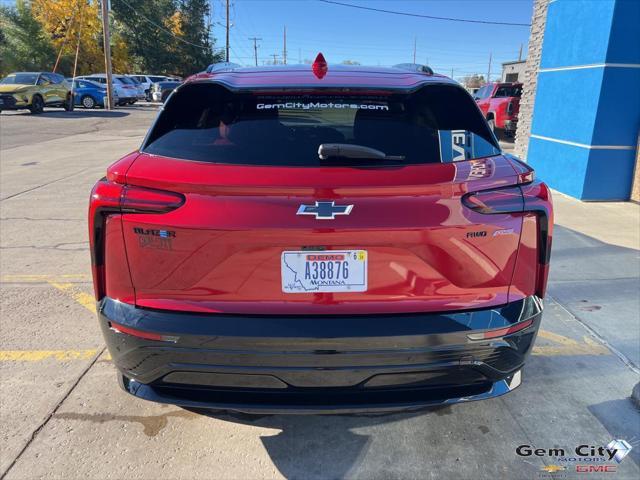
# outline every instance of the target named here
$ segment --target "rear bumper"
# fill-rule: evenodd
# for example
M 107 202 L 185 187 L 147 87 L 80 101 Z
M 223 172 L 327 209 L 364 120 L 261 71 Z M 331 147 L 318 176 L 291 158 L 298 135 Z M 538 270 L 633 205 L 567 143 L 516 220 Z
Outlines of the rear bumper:
M 518 123 L 517 119 L 513 119 L 509 120 L 505 120 L 504 125 L 504 130 L 511 133 L 515 132 L 517 128 L 517 123 Z
M 522 367 L 533 345 L 541 319 L 542 303 L 536 296 L 493 309 L 432 314 L 317 316 L 224 315 L 170 312 L 137 308 L 106 298 L 99 303 L 99 320 L 113 360 L 119 371 L 121 386 L 129 393 L 148 400 L 185 406 L 257 413 L 344 413 L 405 410 L 495 397 L 511 391 L 520 384 Z M 526 321 L 528 326 L 515 333 L 489 340 L 471 340 L 467 335 L 516 325 Z M 163 340 L 143 338 L 161 335 Z

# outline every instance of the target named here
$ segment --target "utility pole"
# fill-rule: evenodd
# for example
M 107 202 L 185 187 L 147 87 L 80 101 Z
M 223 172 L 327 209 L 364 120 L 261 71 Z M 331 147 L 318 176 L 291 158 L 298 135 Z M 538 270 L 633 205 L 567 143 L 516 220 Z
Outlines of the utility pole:
M 226 62 L 230 62 L 229 51 L 229 31 L 230 27 L 229 14 L 230 0 L 226 0 Z
M 453 79 L 454 75 L 454 68 L 452 68 L 451 71 L 451 77 L 449 78 Z
M 413 64 L 416 64 L 416 60 L 417 40 L 415 36 L 414 35 L 414 40 L 413 57 Z
M 254 50 L 255 66 L 258 66 L 258 60 L 257 45 L 257 41 L 262 40 L 262 38 L 254 37 L 250 37 L 249 40 L 252 40 L 254 44 Z
M 521 42 L 520 46 L 518 58 L 518 61 L 521 61 L 522 59 L 523 44 Z
M 104 54 L 107 85 L 107 105 L 106 107 L 109 111 L 114 109 L 113 89 L 111 56 L 110 47 L 109 15 L 109 9 L 108 0 L 101 0 L 102 13 L 103 35 Z
M 274 54 L 270 55 L 273 56 L 273 65 L 277 65 L 277 60 L 278 54 Z
M 283 46 L 283 62 L 286 66 L 287 62 L 287 48 L 286 29 L 286 24 L 284 27 Z
M 487 77 L 486 83 L 490 83 L 491 66 L 492 60 L 492 52 L 490 52 L 488 68 Z

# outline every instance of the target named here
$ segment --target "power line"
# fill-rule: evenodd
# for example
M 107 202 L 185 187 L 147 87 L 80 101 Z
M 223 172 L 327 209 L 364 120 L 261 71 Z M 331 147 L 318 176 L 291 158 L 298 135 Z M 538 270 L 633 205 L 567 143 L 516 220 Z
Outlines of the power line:
M 131 10 L 137 15 L 150 24 L 161 30 L 174 38 L 179 41 L 186 44 L 206 50 L 210 49 L 215 50 L 213 48 L 196 44 L 185 40 L 177 36 L 169 30 L 157 24 L 139 12 L 132 6 L 124 0 L 118 0 L 123 4 Z
M 479 20 L 448 17 L 443 17 L 419 14 L 382 9 L 357 5 L 330 0 L 316 0 L 323 3 L 331 4 L 359 9 L 391 14 L 398 15 L 438 20 L 459 22 L 470 23 L 496 25 L 530 27 L 531 25 L 527 23 L 498 22 L 494 21 Z

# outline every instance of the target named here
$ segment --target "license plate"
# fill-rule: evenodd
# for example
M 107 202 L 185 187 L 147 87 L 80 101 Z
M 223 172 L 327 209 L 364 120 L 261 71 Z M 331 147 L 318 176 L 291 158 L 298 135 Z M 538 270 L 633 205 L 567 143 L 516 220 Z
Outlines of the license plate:
M 287 293 L 353 292 L 362 292 L 367 290 L 367 252 L 363 250 L 347 250 L 343 251 L 283 251 L 281 257 L 282 292 Z

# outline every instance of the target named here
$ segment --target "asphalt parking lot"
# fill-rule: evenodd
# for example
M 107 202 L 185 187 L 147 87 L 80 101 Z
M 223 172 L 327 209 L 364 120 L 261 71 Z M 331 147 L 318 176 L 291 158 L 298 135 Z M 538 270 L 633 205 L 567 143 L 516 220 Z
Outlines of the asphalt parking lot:
M 120 390 L 97 325 L 91 287 L 86 218 L 88 192 L 110 163 L 138 146 L 159 107 L 139 105 L 111 112 L 77 110 L 71 113 L 53 110 L 38 116 L 17 112 L 0 114 L 0 309 L 0 478 L 100 479 L 105 478 L 193 479 L 324 478 L 463 478 L 640 478 L 640 413 L 629 397 L 640 376 L 640 206 L 632 203 L 582 203 L 556 193 L 556 223 L 549 290 L 543 322 L 535 351 L 524 370 L 524 384 L 510 395 L 489 401 L 455 405 L 420 412 L 381 416 L 237 416 L 205 414 L 134 399 Z M 576 462 L 545 456 L 518 457 L 516 447 L 563 448 L 570 454 L 577 445 L 605 445 L 614 439 L 626 439 L 634 449 L 610 474 L 576 473 Z M 567 468 L 552 474 L 540 469 L 551 464 Z

